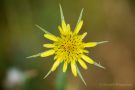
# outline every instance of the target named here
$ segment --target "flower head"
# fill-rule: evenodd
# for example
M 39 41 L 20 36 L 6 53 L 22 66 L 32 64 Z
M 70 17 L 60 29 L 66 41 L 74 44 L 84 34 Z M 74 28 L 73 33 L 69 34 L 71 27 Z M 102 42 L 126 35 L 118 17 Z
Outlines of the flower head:
M 44 37 L 52 41 L 52 43 L 43 44 L 44 47 L 50 49 L 48 50 L 43 52 L 29 57 L 29 58 L 34 57 L 40 56 L 41 57 L 46 57 L 52 55 L 54 55 L 54 60 L 55 60 L 53 65 L 52 66 L 51 70 L 49 71 L 45 77 L 46 78 L 51 72 L 55 71 L 58 66 L 62 63 L 63 63 L 63 72 L 67 72 L 66 71 L 69 65 L 71 66 L 71 70 L 74 76 L 76 77 L 78 74 L 79 76 L 85 84 L 86 84 L 77 66 L 77 62 L 78 63 L 82 66 L 82 68 L 86 69 L 88 68 L 85 62 L 95 65 L 99 67 L 104 68 L 104 67 L 99 64 L 95 62 L 89 57 L 85 54 L 88 54 L 89 52 L 86 48 L 94 47 L 99 44 L 107 42 L 108 41 L 96 42 L 86 42 L 88 43 L 83 42 L 83 40 L 87 34 L 87 32 L 82 33 L 84 34 L 79 34 L 80 29 L 81 30 L 83 23 L 82 17 L 83 9 L 82 10 L 79 17 L 78 21 L 74 30 L 71 29 L 69 24 L 67 24 L 64 18 L 62 9 L 60 4 L 61 21 L 61 25 L 59 26 L 58 27 L 60 34 L 60 36 L 56 36 L 48 32 L 39 26 L 37 24 L 36 26 L 45 32 Z

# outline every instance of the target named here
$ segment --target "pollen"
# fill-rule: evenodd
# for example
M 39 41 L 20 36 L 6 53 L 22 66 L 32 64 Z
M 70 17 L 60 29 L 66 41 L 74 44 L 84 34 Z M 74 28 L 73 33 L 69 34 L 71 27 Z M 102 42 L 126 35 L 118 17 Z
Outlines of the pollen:
M 80 54 L 82 54 L 82 51 L 84 47 L 83 48 L 83 44 L 82 41 L 81 41 L 79 36 L 75 35 L 74 35 L 72 33 L 65 35 L 61 36 L 61 39 L 57 42 L 53 43 L 57 46 L 54 48 L 56 52 L 56 56 L 59 56 L 59 53 L 61 53 L 63 57 L 63 60 L 67 61 L 68 63 L 72 61 L 70 60 L 74 60 L 73 59 L 76 60 L 78 59 Z M 72 59 L 70 59 L 71 57 Z

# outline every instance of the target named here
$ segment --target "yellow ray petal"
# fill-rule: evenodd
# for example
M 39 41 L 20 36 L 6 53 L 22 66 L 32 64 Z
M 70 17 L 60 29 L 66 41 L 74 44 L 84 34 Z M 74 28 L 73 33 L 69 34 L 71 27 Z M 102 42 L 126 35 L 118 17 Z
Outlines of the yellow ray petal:
M 85 69 L 87 69 L 87 66 L 83 60 L 79 59 L 78 61 L 81 66 Z
M 95 47 L 97 44 L 97 42 L 91 42 L 87 43 L 84 43 L 84 47 Z
M 91 64 L 94 64 L 94 61 L 90 58 L 87 56 L 83 54 L 80 56 L 87 62 Z
M 84 39 L 87 34 L 87 32 L 83 33 L 81 36 L 81 40 Z
M 68 64 L 67 62 L 64 62 L 63 68 L 63 72 L 66 72 Z
M 69 24 L 67 24 L 67 29 L 69 33 L 71 29 Z
M 63 53 L 58 52 L 60 53 L 56 52 L 57 53 L 54 58 L 55 60 L 60 58 L 61 60 L 63 57 Z
M 54 41 L 58 41 L 58 37 L 54 36 L 56 35 L 48 34 L 44 34 L 44 38 L 45 37 L 50 40 Z
M 67 33 L 67 26 L 64 20 L 62 22 L 62 30 L 65 32 L 63 33 Z
M 84 47 L 95 47 L 97 45 L 109 42 L 110 41 L 103 41 L 99 42 L 92 42 L 84 43 Z
M 54 54 L 55 52 L 55 51 L 51 49 L 51 50 L 46 51 L 40 54 L 42 55 L 39 56 L 43 57 L 46 57 Z
M 56 60 L 53 65 L 51 69 L 51 71 L 55 71 L 58 66 L 59 66 L 60 62 L 59 60 Z
M 89 53 L 89 51 L 87 50 L 83 50 L 84 53 Z
M 55 61 L 58 57 L 58 55 L 55 55 L 54 58 Z
M 43 44 L 43 47 L 50 48 L 54 48 L 56 46 L 53 44 Z
M 83 23 L 82 19 L 77 25 L 74 32 L 76 34 L 78 34 L 83 24 Z
M 60 34 L 63 34 L 63 30 L 62 30 L 61 26 L 58 26 L 58 28 L 60 32 Z
M 77 75 L 76 65 L 74 60 L 72 61 L 71 62 L 71 69 L 74 76 L 76 77 Z

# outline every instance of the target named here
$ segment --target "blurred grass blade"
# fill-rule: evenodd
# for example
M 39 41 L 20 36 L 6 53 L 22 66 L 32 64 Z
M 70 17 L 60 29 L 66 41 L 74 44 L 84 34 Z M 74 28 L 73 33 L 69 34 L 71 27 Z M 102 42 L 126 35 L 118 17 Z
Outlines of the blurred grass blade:
M 77 65 L 76 64 L 77 72 L 78 74 L 83 83 L 87 86 L 87 85 L 79 69 Z
M 45 75 L 43 79 L 46 79 L 51 73 L 51 68 L 46 75 Z
M 59 5 L 61 17 L 61 23 L 64 19 L 65 22 L 64 18 L 63 11 L 60 3 Z
M 33 58 L 37 57 L 41 55 L 41 53 L 40 53 L 26 57 L 27 58 Z
M 83 7 L 80 13 L 80 16 L 79 16 L 77 24 L 81 21 L 84 8 Z

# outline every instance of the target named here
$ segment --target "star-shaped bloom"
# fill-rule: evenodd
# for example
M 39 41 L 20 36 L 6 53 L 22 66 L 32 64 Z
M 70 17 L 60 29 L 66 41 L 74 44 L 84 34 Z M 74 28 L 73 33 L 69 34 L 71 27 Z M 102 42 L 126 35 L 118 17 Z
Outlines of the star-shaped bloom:
M 30 58 L 39 56 L 42 57 L 47 57 L 53 55 L 54 55 L 54 63 L 51 68 L 50 70 L 44 78 L 46 78 L 51 72 L 55 71 L 60 64 L 63 64 L 63 72 L 66 72 L 69 65 L 70 67 L 71 65 L 71 70 L 74 76 L 76 77 L 78 74 L 80 78 L 81 78 L 85 85 L 87 85 L 86 84 L 78 68 L 78 64 L 80 64 L 80 66 L 86 70 L 88 68 L 86 64 L 86 62 L 90 64 L 95 65 L 101 68 L 105 68 L 104 67 L 97 63 L 88 56 L 86 54 L 90 53 L 89 52 L 87 49 L 87 48 L 91 48 L 96 46 L 102 43 L 106 43 L 108 41 L 96 42 L 87 42 L 87 43 L 83 41 L 83 40 L 87 34 L 87 32 L 82 33 L 84 34 L 79 34 L 80 29 L 81 30 L 83 23 L 82 17 L 83 9 L 81 11 L 78 21 L 74 30 L 73 31 L 70 27 L 70 24 L 67 24 L 64 18 L 63 12 L 61 6 L 62 5 L 59 5 L 60 7 L 61 20 L 61 24 L 62 25 L 58 26 L 59 33 L 60 31 L 60 36 L 56 36 L 42 28 L 38 25 L 35 25 L 39 28 L 45 32 L 44 37 L 52 41 L 52 43 L 43 44 L 43 47 L 50 49 L 48 50 L 43 52 L 32 56 L 27 57 Z

